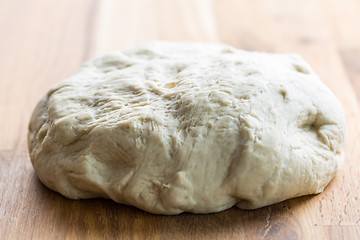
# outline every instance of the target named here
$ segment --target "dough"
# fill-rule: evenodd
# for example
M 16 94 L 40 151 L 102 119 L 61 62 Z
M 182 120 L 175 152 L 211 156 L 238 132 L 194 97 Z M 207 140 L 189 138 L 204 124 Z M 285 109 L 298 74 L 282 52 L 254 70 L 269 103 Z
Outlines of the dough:
M 188 43 L 152 42 L 94 59 L 84 64 L 77 73 L 53 87 L 40 101 L 34 111 L 29 126 L 28 142 L 31 161 L 40 180 L 48 187 L 71 199 L 103 197 L 110 198 L 117 202 L 135 206 L 149 212 L 161 214 L 178 214 L 182 212 L 205 213 L 222 211 L 235 205 L 244 209 L 258 208 L 302 195 L 320 193 L 331 180 L 342 163 L 345 128 L 344 114 L 340 103 L 327 87 L 323 84 L 305 61 L 295 54 L 272 54 L 242 51 L 226 45 L 210 43 Z

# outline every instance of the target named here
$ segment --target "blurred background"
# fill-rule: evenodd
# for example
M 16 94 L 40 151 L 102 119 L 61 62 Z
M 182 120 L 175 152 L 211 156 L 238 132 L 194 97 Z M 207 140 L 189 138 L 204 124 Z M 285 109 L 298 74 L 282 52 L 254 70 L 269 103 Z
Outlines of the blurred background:
M 360 85 L 360 0 L 57 0 L 0 0 L 0 239 L 24 239 L 24 235 L 38 239 L 71 239 L 77 236 L 86 239 L 90 236 L 119 236 L 124 232 L 128 233 L 127 239 L 140 239 L 150 232 L 165 239 L 173 239 L 175 233 L 182 233 L 179 238 L 207 237 L 236 239 L 240 236 L 259 237 L 274 236 L 269 239 L 325 239 L 360 239 L 360 233 L 360 192 L 359 107 Z M 95 56 L 151 40 L 221 42 L 249 51 L 292 52 L 300 54 L 341 101 L 344 107 L 348 125 L 345 166 L 324 193 L 318 196 L 295 199 L 273 206 L 250 212 L 234 209 L 215 215 L 204 216 L 182 215 L 177 218 L 168 218 L 148 215 L 134 209 L 104 200 L 79 202 L 65 199 L 41 186 L 33 172 L 27 152 L 27 128 L 30 116 L 37 102 L 53 85 L 74 73 L 84 62 Z M 143 235 L 136 235 L 133 230 L 141 229 Z

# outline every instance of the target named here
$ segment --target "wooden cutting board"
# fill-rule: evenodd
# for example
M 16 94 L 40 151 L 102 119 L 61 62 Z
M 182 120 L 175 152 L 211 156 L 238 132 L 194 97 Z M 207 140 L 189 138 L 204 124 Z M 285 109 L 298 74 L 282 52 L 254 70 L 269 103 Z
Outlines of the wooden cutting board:
M 360 126 L 359 98 L 360 94 L 360 0 L 301 0 L 213 0 L 133 0 L 63 0 L 59 1 L 37 0 L 0 0 L 0 239 L 201 239 L 360 239 Z M 345 165 L 322 194 L 294 199 L 253 211 L 246 211 L 233 208 L 220 213 L 204 215 L 184 214 L 176 216 L 162 216 L 149 214 L 137 209 L 101 199 L 76 201 L 67 199 L 43 186 L 34 174 L 27 152 L 27 126 L 31 112 L 39 99 L 51 86 L 73 73 L 83 62 L 96 55 L 152 39 L 172 40 L 221 41 L 243 49 L 274 52 L 295 52 L 302 55 L 341 101 L 345 109 L 348 129 Z

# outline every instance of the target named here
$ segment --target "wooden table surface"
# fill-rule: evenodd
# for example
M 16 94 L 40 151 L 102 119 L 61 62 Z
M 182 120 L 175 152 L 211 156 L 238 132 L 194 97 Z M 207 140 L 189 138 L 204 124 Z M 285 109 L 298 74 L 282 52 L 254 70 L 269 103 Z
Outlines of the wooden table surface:
M 212 0 L 131 0 L 0 0 L 0 239 L 181 239 L 360 239 L 360 137 L 359 133 L 360 65 L 360 0 L 354 0 Z M 162 216 L 149 214 L 135 208 L 121 205 L 108 200 L 99 199 L 87 200 L 69 200 L 43 186 L 34 173 L 27 151 L 27 127 L 30 115 L 39 98 L 53 85 L 71 74 L 85 61 L 97 55 L 153 39 L 175 40 L 210 41 L 227 43 L 239 48 L 250 50 L 276 52 L 295 52 L 302 55 L 341 101 L 345 109 L 348 129 L 345 164 L 342 169 L 322 194 L 298 198 L 253 211 L 246 211 L 234 208 L 216 214 L 196 215 L 187 213 L 176 216 Z

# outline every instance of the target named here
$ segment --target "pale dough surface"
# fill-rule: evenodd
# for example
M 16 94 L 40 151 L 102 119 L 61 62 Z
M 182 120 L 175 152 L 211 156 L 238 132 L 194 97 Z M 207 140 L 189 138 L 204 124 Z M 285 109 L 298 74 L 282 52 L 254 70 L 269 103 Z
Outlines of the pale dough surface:
M 48 187 L 72 199 L 102 197 L 134 206 L 153 213 L 168 214 L 177 214 L 182 212 L 205 213 L 221 211 L 234 205 L 246 209 L 257 208 L 298 196 L 321 192 L 334 176 L 343 161 L 343 146 L 345 131 L 345 120 L 341 104 L 331 92 L 318 78 L 307 63 L 295 54 L 271 54 L 242 51 L 223 44 L 152 42 L 94 59 L 84 64 L 77 73 L 53 87 L 41 100 L 34 111 L 30 122 L 28 139 L 30 156 L 37 176 Z

